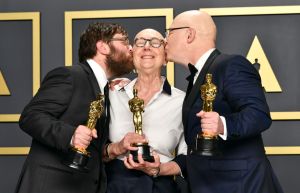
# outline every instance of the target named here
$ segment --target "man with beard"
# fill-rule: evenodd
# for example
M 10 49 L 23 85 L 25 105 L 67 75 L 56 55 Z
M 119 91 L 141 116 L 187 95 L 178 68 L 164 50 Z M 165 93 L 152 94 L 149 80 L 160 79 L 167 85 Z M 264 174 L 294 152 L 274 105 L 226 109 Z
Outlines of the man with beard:
M 88 26 L 80 37 L 79 56 L 80 63 L 71 67 L 60 67 L 55 69 L 47 74 L 38 92 L 25 108 L 21 116 L 19 124 L 21 129 L 32 137 L 32 145 L 28 156 L 23 167 L 19 181 L 16 190 L 17 193 L 54 193 L 81 193 L 85 192 L 92 193 L 104 192 L 106 188 L 106 180 L 101 157 L 103 146 L 106 142 L 108 133 L 109 113 L 109 102 L 107 94 L 105 98 L 105 108 L 100 118 L 97 122 L 96 127 L 92 130 L 85 126 L 88 119 L 90 103 L 95 100 L 100 93 L 104 93 L 107 88 L 108 79 L 127 73 L 133 69 L 132 61 L 131 46 L 129 45 L 127 33 L 122 27 L 116 24 L 95 23 Z M 90 170 L 85 173 L 79 172 L 61 163 L 63 162 L 71 147 L 87 149 L 91 156 L 87 166 Z

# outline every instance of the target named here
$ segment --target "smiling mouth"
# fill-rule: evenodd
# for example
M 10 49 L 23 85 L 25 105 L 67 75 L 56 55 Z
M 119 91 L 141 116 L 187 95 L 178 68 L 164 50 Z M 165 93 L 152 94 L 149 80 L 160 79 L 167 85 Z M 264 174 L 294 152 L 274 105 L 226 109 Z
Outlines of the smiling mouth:
M 146 55 L 141 57 L 143 59 L 153 59 L 154 57 L 155 56 Z

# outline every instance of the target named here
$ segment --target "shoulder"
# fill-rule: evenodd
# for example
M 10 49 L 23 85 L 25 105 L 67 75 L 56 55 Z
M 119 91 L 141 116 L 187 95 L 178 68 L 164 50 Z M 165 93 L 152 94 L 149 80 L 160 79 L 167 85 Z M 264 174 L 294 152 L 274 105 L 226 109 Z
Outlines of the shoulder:
M 168 94 L 172 97 L 175 97 L 184 98 L 185 94 L 186 93 L 181 90 L 171 85 L 168 80 L 165 76 L 162 76 L 163 80 L 164 80 L 163 87 L 163 91 Z
M 111 89 L 109 89 L 109 98 L 111 102 L 111 105 L 117 104 L 118 102 L 118 104 L 123 101 L 127 101 L 128 102 L 132 101 L 133 98 L 130 99 L 128 95 L 127 94 L 128 91 L 125 90 L 125 87 L 121 87 L 123 88 L 117 88 L 119 89 L 114 88 L 113 90 Z
M 45 85 L 49 86 L 52 85 L 52 86 L 57 85 L 73 85 L 76 79 L 80 79 L 83 83 L 84 81 L 84 77 L 83 79 L 84 74 L 82 68 L 78 65 L 74 65 L 72 66 L 64 66 L 55 68 L 47 73 L 42 82 L 42 86 Z M 80 78 L 75 78 L 78 77 Z
M 250 65 L 251 67 L 251 62 L 245 58 L 245 57 L 241 55 L 227 54 L 221 54 L 219 60 L 220 60 L 219 64 L 220 63 L 226 66 L 239 65 L 243 65 L 241 66 L 245 65 L 248 66 Z
M 185 92 L 175 87 L 171 86 L 171 98 L 180 100 L 184 101 L 183 100 L 185 96 Z
M 48 72 L 45 77 L 43 81 L 43 82 L 50 81 L 54 79 L 63 79 L 67 80 L 70 75 L 70 67 L 65 67 L 65 66 L 63 67 L 58 67 Z
M 217 65 L 216 70 L 216 75 L 218 80 L 219 78 L 221 83 L 225 85 L 230 84 L 234 82 L 239 85 L 243 83 L 251 83 L 249 82 L 260 84 L 261 80 L 258 70 L 256 69 L 252 63 L 243 56 L 239 55 L 227 55 L 224 60 Z
M 185 96 L 185 92 L 173 86 L 171 86 L 172 95 L 175 94 L 173 95 L 179 96 L 183 96 L 184 97 Z
M 246 71 L 254 73 L 257 71 L 250 61 L 245 58 L 245 57 L 241 55 L 237 55 L 221 54 L 219 60 L 218 64 L 216 68 L 216 69 L 221 71 L 222 72 L 231 72 Z
M 45 79 L 53 78 L 66 78 L 71 77 L 76 78 L 82 78 L 86 76 L 88 74 L 84 71 L 87 71 L 84 69 L 84 65 L 80 64 L 75 64 L 77 65 L 67 66 L 58 67 L 48 72 L 46 76 L 45 75 Z

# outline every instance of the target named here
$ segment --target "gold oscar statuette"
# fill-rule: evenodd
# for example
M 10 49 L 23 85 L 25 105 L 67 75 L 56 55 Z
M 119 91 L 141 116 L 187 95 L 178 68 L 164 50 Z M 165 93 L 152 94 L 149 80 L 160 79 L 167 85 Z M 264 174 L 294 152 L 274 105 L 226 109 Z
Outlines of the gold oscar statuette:
M 196 146 L 193 152 L 195 154 L 206 156 L 210 156 L 217 155 L 219 154 L 217 138 L 218 136 L 213 135 L 209 133 L 203 132 L 202 131 L 197 135 L 196 140 Z M 205 79 L 206 77 L 205 82 L 200 88 L 201 96 L 202 102 L 203 100 L 202 110 L 206 112 L 212 112 L 213 110 L 213 103 L 216 97 L 217 91 L 217 87 L 212 82 L 212 74 L 207 73 Z
M 128 102 L 130 110 L 133 114 L 133 121 L 135 129 L 135 133 L 140 134 L 138 135 L 143 135 L 142 126 L 142 114 L 144 111 L 144 101 L 137 96 L 137 89 L 133 89 L 133 91 L 134 97 Z M 155 157 L 151 156 L 149 144 L 145 142 L 146 143 L 135 143 L 131 145 L 139 148 L 138 149 L 137 151 L 130 151 L 130 152 L 133 156 L 133 160 L 136 162 L 138 162 L 138 154 L 142 154 L 143 159 L 146 161 L 150 162 L 154 162 L 154 158 Z
M 87 168 L 87 164 L 90 157 L 90 152 L 88 152 L 85 148 L 79 147 L 71 147 L 70 151 L 68 152 L 67 159 L 64 160 L 63 163 L 68 166 L 79 171 L 84 172 L 86 172 L 90 170 Z M 97 122 L 104 110 L 103 102 L 104 104 L 104 95 L 100 94 L 99 94 L 96 100 L 91 102 L 89 111 L 88 118 L 86 125 L 89 129 L 94 130 Z

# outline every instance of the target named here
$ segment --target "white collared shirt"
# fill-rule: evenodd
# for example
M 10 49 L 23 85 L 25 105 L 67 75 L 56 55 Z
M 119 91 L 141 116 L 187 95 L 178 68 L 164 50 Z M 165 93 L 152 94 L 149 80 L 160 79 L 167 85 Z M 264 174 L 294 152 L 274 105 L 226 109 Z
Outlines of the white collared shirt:
M 186 154 L 187 150 L 187 146 L 184 139 L 182 119 L 182 106 L 185 93 L 176 88 L 166 86 L 166 79 L 160 90 L 156 93 L 145 107 L 142 116 L 142 129 L 149 142 L 149 144 L 158 154 L 162 163 L 168 162 L 174 158 L 174 151 L 177 145 L 179 145 L 177 154 Z M 111 142 L 119 142 L 129 132 L 134 132 L 133 115 L 129 108 L 128 101 L 133 98 L 133 89 L 136 79 L 135 79 L 123 88 L 119 90 L 110 91 L 109 96 L 111 104 L 110 111 L 111 120 L 110 123 L 109 138 Z M 123 160 L 125 155 L 121 155 L 117 158 Z M 165 88 L 165 87 L 169 88 L 169 91 Z
M 198 60 L 195 65 L 196 69 L 198 70 L 194 77 L 194 81 L 193 82 L 194 84 L 197 79 L 205 63 L 211 54 L 216 48 L 213 48 L 209 50 L 202 55 Z M 220 137 L 224 140 L 228 139 L 227 138 L 227 130 L 226 121 L 225 117 L 221 116 L 220 117 L 223 123 L 224 128 L 224 132 L 223 134 L 219 134 Z
M 102 94 L 103 92 L 104 94 L 104 88 L 106 85 L 108 81 L 107 78 L 105 71 L 103 69 L 100 64 L 99 64 L 92 59 L 88 59 L 87 62 L 91 68 L 93 72 L 94 73 L 96 78 Z
M 215 49 L 216 48 L 213 48 L 209 50 L 202 55 L 198 60 L 195 65 L 195 67 L 198 71 L 196 73 L 194 77 L 194 81 L 193 82 L 194 84 L 197 79 L 205 63 L 211 54 Z

